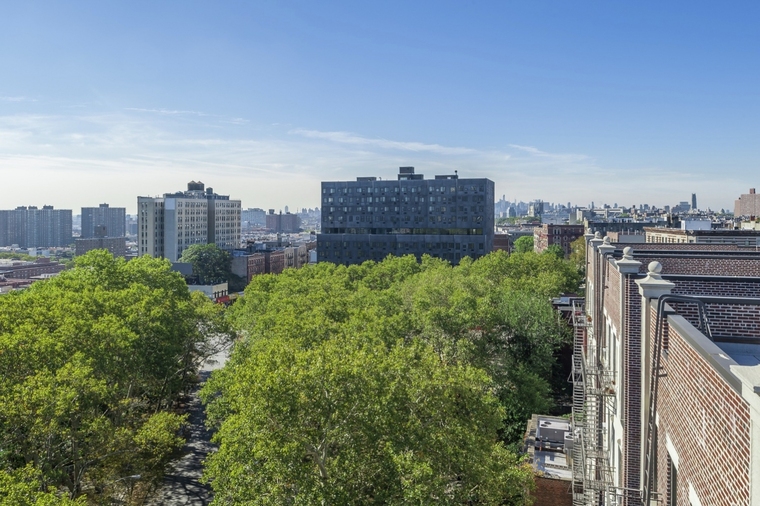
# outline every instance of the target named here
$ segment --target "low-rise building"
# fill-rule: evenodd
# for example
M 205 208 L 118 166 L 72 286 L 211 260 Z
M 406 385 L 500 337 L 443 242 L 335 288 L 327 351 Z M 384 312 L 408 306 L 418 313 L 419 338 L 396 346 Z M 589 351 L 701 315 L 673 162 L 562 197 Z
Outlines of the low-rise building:
M 65 265 L 52 261 L 46 257 L 40 257 L 33 261 L 4 260 L 0 259 L 0 274 L 6 278 L 19 279 L 30 279 L 36 276 L 40 276 L 46 274 L 55 274 L 65 270 Z
M 647 243 L 684 243 L 707 244 L 734 244 L 738 246 L 749 247 L 757 247 L 760 243 L 760 230 L 740 230 L 718 229 L 694 229 L 670 228 L 662 228 L 646 227 L 645 231 Z
M 534 251 L 540 253 L 544 251 L 551 245 L 559 245 L 567 257 L 571 252 L 571 243 L 584 235 L 585 230 L 583 225 L 559 225 L 545 224 L 540 227 L 533 228 L 534 244 Z
M 228 296 L 228 283 L 226 282 L 208 285 L 188 285 L 189 292 L 200 292 L 216 302 Z
M 93 238 L 75 239 L 75 255 L 79 256 L 96 249 L 105 249 L 112 253 L 116 257 L 125 257 L 126 253 L 126 237 L 91 237 Z

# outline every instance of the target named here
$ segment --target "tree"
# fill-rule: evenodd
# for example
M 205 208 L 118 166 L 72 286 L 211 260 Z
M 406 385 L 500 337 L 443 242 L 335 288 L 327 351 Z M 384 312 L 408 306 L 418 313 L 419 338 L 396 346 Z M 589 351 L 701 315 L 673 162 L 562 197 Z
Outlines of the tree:
M 231 274 L 231 257 L 229 253 L 221 249 L 215 244 L 194 244 L 187 248 L 178 261 L 192 264 L 193 274 L 198 277 L 201 284 L 210 284 L 229 281 Z
M 525 236 L 515 239 L 513 247 L 515 253 L 523 253 L 532 252 L 534 249 L 534 240 L 532 236 Z
M 48 281 L 36 283 L 27 290 L 0 297 L 0 469 L 22 469 L 31 463 L 41 489 L 64 488 L 70 497 L 107 494 L 116 478 L 139 474 L 147 481 L 160 477 L 172 452 L 182 444 L 175 434 L 185 418 L 169 411 L 173 401 L 188 387 L 203 356 L 212 352 L 213 343 L 227 331 L 219 307 L 200 294 L 190 294 L 182 277 L 171 270 L 169 261 L 143 257 L 126 262 L 101 249 L 76 258 L 76 267 Z
M 565 253 L 561 246 L 557 244 L 553 244 L 547 247 L 542 254 L 552 255 L 556 257 L 561 260 L 565 258 Z
M 12 471 L 0 470 L 0 506 L 85 506 L 84 496 L 75 501 L 59 494 L 52 490 L 42 490 L 39 473 L 30 466 Z
M 496 439 L 504 412 L 490 392 L 490 380 L 484 372 L 469 366 L 446 367 L 430 347 L 418 340 L 388 349 L 383 342 L 336 338 L 305 349 L 295 340 L 267 339 L 252 343 L 230 369 L 213 377 L 203 390 L 211 421 L 220 427 L 215 437 L 221 449 L 208 458 L 205 476 L 215 490 L 214 504 L 246 503 L 259 505 L 292 504 L 527 504 L 532 481 L 530 468 L 523 464 Z
M 586 237 L 580 237 L 570 244 L 571 252 L 569 256 L 570 261 L 581 273 L 585 273 L 586 263 Z
M 327 263 L 255 278 L 228 314 L 242 336 L 224 369 L 214 373 L 204 393 L 210 419 L 218 429 L 219 456 L 209 460 L 208 479 L 220 493 L 218 501 L 246 498 L 277 487 L 272 504 L 287 503 L 285 485 L 298 484 L 298 490 L 350 490 L 357 502 L 409 503 L 456 502 L 463 497 L 445 498 L 432 491 L 442 484 L 436 461 L 426 461 L 418 455 L 432 455 L 425 439 L 419 439 L 420 453 L 401 453 L 396 448 L 404 433 L 414 434 L 407 416 L 411 413 L 423 414 L 440 425 L 440 442 L 453 437 L 444 431 L 463 423 L 453 405 L 446 405 L 435 388 L 422 394 L 412 388 L 425 385 L 433 370 L 440 372 L 440 383 L 460 384 L 461 376 L 483 375 L 491 399 L 496 401 L 499 424 L 486 423 L 506 446 L 519 444 L 529 415 L 552 409 L 557 387 L 552 381 L 558 370 L 554 353 L 569 342 L 569 331 L 548 300 L 562 292 L 576 290 L 581 277 L 572 265 L 554 255 L 541 255 L 531 252 L 513 255 L 498 251 L 476 260 L 464 259 L 457 267 L 425 255 L 419 262 L 411 255 L 345 267 Z M 325 469 L 331 485 L 318 485 L 319 462 L 305 453 L 306 441 L 317 449 L 329 421 L 309 417 L 327 417 L 337 430 L 329 436 L 340 443 L 325 448 L 346 467 Z M 500 445 L 493 455 L 472 450 L 473 466 L 523 475 L 513 454 Z M 402 399 L 419 398 L 438 404 L 438 409 L 395 402 L 392 392 L 398 392 Z M 333 496 L 303 495 L 302 503 L 353 503 Z M 348 449 L 355 444 L 372 462 L 354 462 Z M 459 396 L 476 406 L 484 400 L 471 389 Z M 522 497 L 523 485 L 509 486 L 498 493 Z M 390 445 L 386 451 L 371 445 L 368 441 Z M 520 504 L 521 499 L 504 499 L 503 504 Z M 480 496 L 471 503 L 491 503 Z M 398 488 L 399 481 L 417 490 Z M 388 496 L 381 496 L 378 489 L 388 490 Z M 478 480 L 494 474 L 483 472 Z M 266 504 L 263 498 L 252 504 Z M 512 463 L 502 468 L 504 459 Z

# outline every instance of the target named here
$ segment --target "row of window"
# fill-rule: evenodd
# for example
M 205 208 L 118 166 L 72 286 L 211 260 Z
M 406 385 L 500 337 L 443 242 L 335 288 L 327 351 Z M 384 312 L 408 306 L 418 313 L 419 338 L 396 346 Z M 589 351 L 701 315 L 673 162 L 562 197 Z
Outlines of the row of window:
M 324 229 L 320 239 L 325 241 L 324 234 L 360 234 L 383 235 L 483 235 L 483 228 L 355 228 L 333 227 Z
M 364 242 L 342 241 L 327 241 L 319 245 L 320 250 L 344 250 L 348 249 L 389 251 L 398 250 L 419 250 L 423 249 L 431 251 L 436 250 L 465 251 L 484 251 L 484 243 L 463 243 L 451 241 L 447 242 L 425 242 L 421 241 L 409 242 Z
M 386 196 L 370 197 L 356 197 L 356 200 L 352 197 L 323 197 L 323 204 L 330 204 L 336 202 L 341 204 L 345 203 L 349 204 L 358 203 L 373 203 L 373 198 L 375 203 L 382 203 L 386 202 Z M 432 196 L 427 198 L 427 201 L 432 202 L 446 203 L 461 202 L 470 202 L 470 196 L 450 197 Z M 412 197 L 408 196 L 400 197 L 393 196 L 387 197 L 387 201 L 392 203 L 401 202 L 409 203 L 412 202 L 420 202 L 424 203 L 427 197 Z M 472 202 L 485 202 L 485 197 L 480 195 L 472 195 Z
M 435 212 L 445 213 L 448 212 L 461 212 L 465 213 L 472 212 L 484 212 L 484 206 L 427 206 L 427 212 L 423 206 L 414 206 L 401 208 L 398 206 L 370 206 L 364 207 L 360 206 L 354 207 L 350 206 L 338 207 L 333 207 L 325 208 L 326 214 L 337 212 L 349 213 L 382 212 L 396 212 L 412 213 Z
M 342 214 L 334 218 L 331 214 L 323 222 L 323 228 L 328 227 L 335 223 L 343 224 L 344 222 L 349 223 L 389 223 L 396 224 L 401 223 L 410 224 L 408 223 L 435 225 L 452 224 L 465 224 L 470 223 L 481 224 L 483 221 L 483 217 L 479 215 L 473 216 L 421 216 L 423 215 L 412 216 L 406 215 L 402 217 L 396 216 L 388 216 L 358 215 L 360 216 L 349 215 L 347 221 Z
M 470 192 L 475 193 L 483 193 L 485 189 L 484 185 L 437 186 L 431 185 L 426 187 L 406 186 L 363 187 L 354 188 L 352 187 L 336 188 L 332 187 L 329 188 L 323 187 L 322 191 L 324 195 L 332 195 L 337 194 L 348 195 L 355 194 L 359 195 L 399 193 L 404 194 L 408 193 L 429 194 L 442 194 L 446 193 L 451 194 L 459 192 L 462 193 Z

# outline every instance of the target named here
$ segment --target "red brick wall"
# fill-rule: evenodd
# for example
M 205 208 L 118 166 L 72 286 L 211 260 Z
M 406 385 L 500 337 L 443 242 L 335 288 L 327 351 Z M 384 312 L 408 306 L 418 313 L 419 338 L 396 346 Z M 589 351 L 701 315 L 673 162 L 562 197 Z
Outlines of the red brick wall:
M 678 506 L 688 506 L 688 482 L 692 484 L 704 505 L 745 505 L 749 503 L 749 410 L 743 399 L 723 378 L 671 325 L 668 330 L 669 346 L 667 358 L 663 358 L 662 363 L 666 376 L 660 379 L 658 410 L 659 419 L 657 472 L 659 492 L 667 491 L 667 454 L 666 439 L 669 438 L 675 448 L 679 458 L 677 488 Z M 653 322 L 656 310 L 651 308 Z
M 707 244 L 685 243 L 636 243 L 631 245 L 634 249 L 634 251 L 643 250 L 657 250 L 661 251 L 668 250 L 680 251 L 687 250 L 726 251 L 733 251 L 738 249 L 737 244 Z M 615 244 L 620 248 L 630 245 L 625 243 Z
M 641 373 L 642 369 L 641 322 L 641 299 L 635 279 L 630 276 L 623 278 L 623 294 L 626 298 L 624 315 L 626 328 L 623 341 L 625 372 L 623 379 L 623 420 L 625 432 L 625 437 L 623 443 L 623 457 L 624 461 L 623 478 L 625 486 L 632 490 L 638 490 L 640 486 L 640 467 L 642 450 L 641 433 Z M 639 505 L 640 501 L 637 494 L 626 497 L 625 505 Z
M 639 271 L 646 274 L 648 262 L 659 261 L 663 267 L 662 274 L 683 274 L 729 276 L 739 276 L 760 277 L 760 256 L 751 258 L 730 257 L 714 258 L 684 257 L 663 257 L 657 254 L 649 255 L 645 252 L 634 252 L 634 258 L 643 263 Z
M 534 506 L 572 506 L 572 495 L 570 492 L 570 482 L 567 481 L 535 476 L 536 488 L 533 494 L 534 502 Z
M 713 335 L 718 336 L 745 337 L 755 337 L 760 336 L 760 306 L 713 304 L 706 304 L 707 314 Z M 672 294 L 695 295 L 704 295 L 724 297 L 739 297 L 760 298 L 760 280 L 726 278 L 722 279 L 685 279 L 671 278 L 675 285 Z M 696 327 L 698 323 L 697 305 L 685 303 L 671 303 L 677 312 Z

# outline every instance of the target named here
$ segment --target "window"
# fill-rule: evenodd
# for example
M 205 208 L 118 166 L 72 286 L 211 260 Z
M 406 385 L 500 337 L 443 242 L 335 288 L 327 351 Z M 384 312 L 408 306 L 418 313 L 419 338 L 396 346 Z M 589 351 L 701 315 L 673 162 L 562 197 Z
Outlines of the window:
M 677 506 L 677 470 L 672 459 L 668 453 L 667 460 L 668 471 L 667 480 L 666 502 L 667 506 Z

